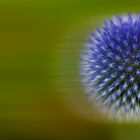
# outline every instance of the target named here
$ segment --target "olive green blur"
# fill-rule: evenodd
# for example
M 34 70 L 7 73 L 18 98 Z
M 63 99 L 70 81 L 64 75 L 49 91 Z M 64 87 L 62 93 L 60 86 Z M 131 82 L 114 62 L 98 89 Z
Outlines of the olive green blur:
M 94 29 L 101 26 L 104 19 L 108 19 L 113 15 L 122 14 L 130 12 L 135 13 L 139 12 L 140 8 L 140 1 L 110 0 L 0 0 L 0 139 L 2 140 L 6 139 L 31 140 L 31 139 L 38 140 L 113 140 L 140 140 L 140 123 L 119 123 L 114 120 L 110 121 L 98 112 L 87 100 L 83 90 L 83 86 L 80 82 L 80 71 L 79 67 L 80 61 L 80 54 L 89 36 Z

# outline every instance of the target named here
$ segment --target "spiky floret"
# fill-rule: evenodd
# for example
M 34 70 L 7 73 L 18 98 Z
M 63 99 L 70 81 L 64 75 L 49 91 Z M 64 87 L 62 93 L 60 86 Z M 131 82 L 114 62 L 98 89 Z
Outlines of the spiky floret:
M 90 100 L 95 99 L 97 104 L 98 104 L 103 108 L 110 112 L 117 114 L 122 117 L 131 116 L 132 118 L 136 116 L 140 116 L 140 15 L 134 15 L 128 14 L 126 15 L 113 17 L 110 21 L 105 21 L 102 29 L 96 29 L 96 31 L 92 33 L 87 44 L 86 45 L 81 57 L 81 79 L 85 86 L 86 91 Z

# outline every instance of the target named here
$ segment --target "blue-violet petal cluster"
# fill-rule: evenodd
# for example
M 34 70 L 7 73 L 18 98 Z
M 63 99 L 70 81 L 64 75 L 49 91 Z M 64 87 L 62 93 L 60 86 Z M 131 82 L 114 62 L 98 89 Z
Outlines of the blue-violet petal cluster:
M 140 116 L 140 14 L 134 15 L 128 14 L 126 15 L 113 17 L 111 20 L 104 22 L 103 28 L 95 30 L 91 35 L 89 39 L 81 56 L 81 78 L 86 90 L 88 96 L 90 100 L 99 105 L 99 108 L 105 109 L 109 113 L 115 114 L 119 116 L 126 117 L 131 117 Z

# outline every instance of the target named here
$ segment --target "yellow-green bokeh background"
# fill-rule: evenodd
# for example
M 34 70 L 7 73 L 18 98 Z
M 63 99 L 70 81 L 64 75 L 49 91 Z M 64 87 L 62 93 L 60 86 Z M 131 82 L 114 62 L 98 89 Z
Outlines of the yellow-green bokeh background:
M 87 101 L 83 92 L 83 88 L 80 82 L 79 71 L 79 63 L 80 53 L 91 32 L 97 27 L 99 27 L 104 19 L 110 17 L 115 14 L 121 14 L 129 12 L 139 12 L 140 8 L 140 1 L 104 0 L 0 0 L 0 80 L 0 139 L 24 139 L 67 140 L 100 140 L 104 139 L 111 140 L 125 140 L 140 139 L 140 123 L 118 123 L 114 121 L 109 121 L 97 112 L 95 108 Z

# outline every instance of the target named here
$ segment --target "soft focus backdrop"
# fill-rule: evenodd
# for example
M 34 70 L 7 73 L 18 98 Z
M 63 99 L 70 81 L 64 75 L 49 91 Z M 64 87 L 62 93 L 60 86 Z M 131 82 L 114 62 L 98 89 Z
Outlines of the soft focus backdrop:
M 140 1 L 138 0 L 133 1 L 111 0 L 0 0 L 0 80 L 0 139 L 18 139 L 57 140 L 110 140 L 125 140 L 140 139 L 140 123 L 119 123 L 114 121 L 110 121 L 99 113 L 87 100 L 83 91 L 83 87 L 80 82 L 79 69 L 80 53 L 90 34 L 94 29 L 101 26 L 104 19 L 109 18 L 113 15 L 131 12 L 137 13 L 140 9 Z

